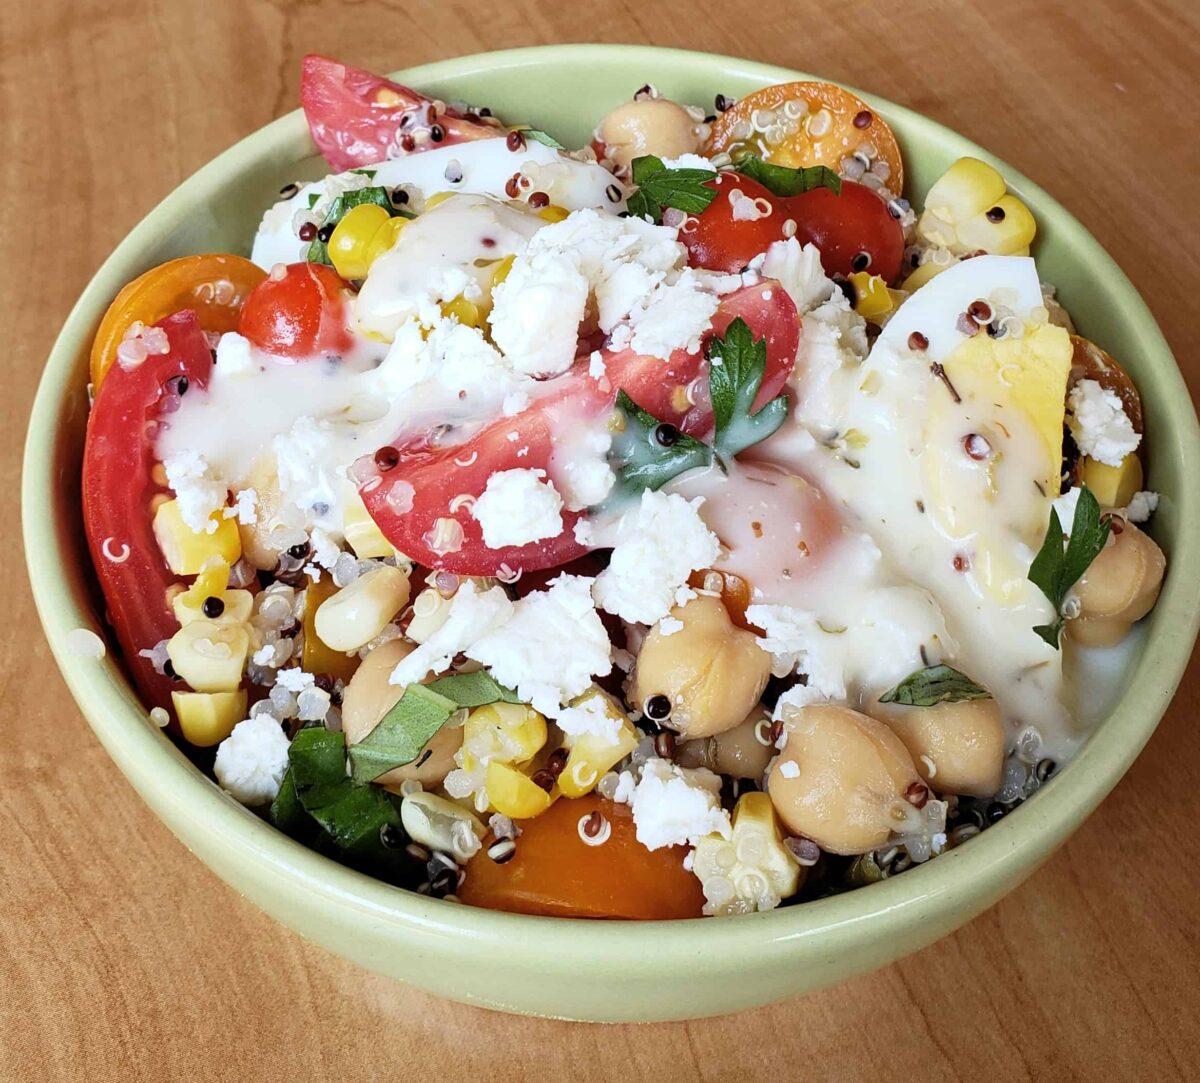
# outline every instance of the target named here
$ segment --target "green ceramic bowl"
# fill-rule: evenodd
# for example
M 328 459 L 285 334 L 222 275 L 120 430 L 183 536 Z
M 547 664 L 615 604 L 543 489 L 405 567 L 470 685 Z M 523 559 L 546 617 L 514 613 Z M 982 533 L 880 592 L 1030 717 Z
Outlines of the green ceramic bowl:
M 1130 368 L 1146 403 L 1150 481 L 1163 495 L 1152 531 L 1170 558 L 1166 587 L 1134 655 L 1125 692 L 1076 759 L 1018 811 L 960 849 L 900 876 L 849 894 L 761 915 L 677 923 L 596 923 L 495 913 L 421 897 L 347 870 L 288 839 L 225 795 L 151 724 L 113 657 L 96 662 L 70 653 L 67 635 L 75 628 L 101 629 L 80 522 L 78 480 L 87 406 L 85 390 L 88 346 L 101 314 L 123 283 L 163 260 L 200 251 L 246 251 L 261 212 L 287 180 L 322 173 L 298 110 L 265 127 L 207 165 L 149 214 L 101 267 L 68 318 L 46 366 L 31 419 L 23 475 L 24 538 L 38 608 L 58 663 L 81 709 L 107 750 L 148 804 L 192 851 L 237 891 L 304 936 L 361 965 L 447 997 L 510 1011 L 599 1021 L 664 1020 L 730 1012 L 812 990 L 896 960 L 952 931 L 987 908 L 1036 869 L 1082 822 L 1126 771 L 1164 713 L 1188 660 L 1197 627 L 1196 583 L 1200 581 L 1200 489 L 1184 479 L 1200 465 L 1200 435 L 1190 398 L 1163 337 L 1137 292 L 1096 241 L 1055 201 L 1009 166 L 996 163 L 1037 215 L 1039 264 L 1083 329 Z M 403 73 L 402 80 L 444 99 L 468 99 L 581 143 L 598 117 L 648 79 L 673 98 L 706 103 L 718 91 L 739 96 L 763 85 L 808 76 L 739 59 L 632 46 L 564 46 L 504 52 L 440 62 Z M 954 158 L 966 153 L 993 161 L 985 151 L 929 120 L 885 101 L 873 102 L 902 142 L 911 191 L 922 192 Z

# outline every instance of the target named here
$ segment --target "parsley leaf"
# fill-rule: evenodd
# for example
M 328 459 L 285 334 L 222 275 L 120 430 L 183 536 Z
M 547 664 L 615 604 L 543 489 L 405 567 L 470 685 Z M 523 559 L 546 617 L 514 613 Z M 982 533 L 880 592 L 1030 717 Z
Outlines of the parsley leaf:
M 520 129 L 522 134 L 528 141 L 530 139 L 554 149 L 565 149 L 564 145 L 559 142 L 547 133 L 541 130 L 530 128 Z
M 662 422 L 638 405 L 625 391 L 620 390 L 615 404 L 624 416 L 624 427 L 614 434 L 609 456 L 618 476 L 617 490 L 637 494 L 645 490 L 656 490 L 677 475 L 695 467 L 709 465 L 712 460 L 712 449 L 668 423 Z
M 708 343 L 710 393 L 715 423 L 714 451 L 726 467 L 739 452 L 767 438 L 778 429 L 788 414 L 788 397 L 781 395 L 770 401 L 756 413 L 750 413 L 766 372 L 766 338 L 755 341 L 748 325 L 739 317 L 730 323 L 723 338 L 715 336 Z
M 1049 527 L 1041 548 L 1031 564 L 1027 578 L 1045 594 L 1055 608 L 1056 618 L 1052 623 L 1034 627 L 1034 631 L 1051 646 L 1058 650 L 1060 637 L 1065 621 L 1062 612 L 1063 605 L 1070 590 L 1104 548 L 1110 531 L 1110 521 L 1101 518 L 1100 505 L 1086 485 L 1081 490 L 1076 506 L 1069 540 L 1064 548 L 1062 527 L 1056 509 L 1051 509 Z
M 400 209 L 393 205 L 386 189 L 379 186 L 369 186 L 342 193 L 336 197 L 326 213 L 321 229 L 336 226 L 351 208 L 364 204 L 373 204 L 383 207 L 393 217 L 414 217 L 411 213 Z M 310 244 L 305 258 L 309 262 L 333 265 L 328 254 L 327 243 L 315 238 Z
M 961 672 L 947 665 L 937 665 L 918 670 L 879 697 L 880 702 L 909 706 L 933 706 L 939 703 L 991 698 L 990 693 Z
M 513 691 L 505 687 L 483 670 L 473 673 L 452 675 L 425 685 L 409 685 L 400 699 L 363 740 L 349 747 L 348 754 L 353 779 L 361 783 L 371 782 L 394 768 L 415 761 L 424 747 L 460 708 L 473 708 L 500 701 L 514 703 L 521 702 Z
M 798 168 L 792 168 L 771 163 L 755 155 L 743 155 L 734 161 L 733 167 L 736 172 L 760 183 L 777 196 L 788 197 L 807 192 L 820 187 L 829 188 L 836 196 L 841 194 L 841 179 L 835 171 L 823 165 Z
M 661 225 L 663 207 L 670 207 L 692 214 L 701 214 L 716 197 L 716 190 L 705 187 L 705 182 L 715 179 L 716 171 L 690 168 L 668 169 L 660 158 L 651 155 L 635 158 L 632 163 L 631 178 L 636 190 L 626 199 L 630 215 L 649 219 Z

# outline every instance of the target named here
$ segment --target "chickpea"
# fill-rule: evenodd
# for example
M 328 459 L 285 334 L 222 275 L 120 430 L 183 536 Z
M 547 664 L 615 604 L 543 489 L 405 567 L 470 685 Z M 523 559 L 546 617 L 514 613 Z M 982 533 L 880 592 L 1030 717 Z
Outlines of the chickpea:
M 1114 527 L 1120 526 L 1120 534 L 1114 528 L 1113 539 L 1095 559 L 1074 588 L 1080 607 L 1079 617 L 1068 622 L 1067 627 L 1073 639 L 1087 646 L 1111 646 L 1123 639 L 1133 625 L 1152 609 L 1158 597 L 1165 570 L 1165 557 L 1155 542 L 1134 524 L 1115 520 Z
M 767 733 L 770 726 L 769 715 L 761 705 L 756 705 L 742 722 L 730 730 L 710 737 L 691 740 L 680 744 L 675 757 L 677 763 L 685 767 L 705 767 L 717 773 L 740 779 L 761 780 L 774 751 Z
M 289 546 L 288 536 L 296 534 L 284 527 L 280 519 L 282 499 L 278 482 L 277 463 L 272 455 L 266 455 L 256 461 L 242 487 L 254 489 L 257 497 L 255 523 L 238 523 L 243 557 L 257 569 L 270 571 L 277 567 L 280 555 Z
M 628 170 L 634 158 L 650 154 L 665 158 L 677 158 L 686 153 L 698 153 L 707 134 L 707 126 L 694 120 L 683 106 L 667 98 L 629 101 L 615 108 L 602 121 L 597 131 L 598 139 L 605 144 L 607 156 L 622 170 Z
M 924 782 L 937 793 L 989 797 L 998 790 L 1002 780 L 1006 733 L 999 706 L 993 698 L 940 703 L 932 706 L 903 706 L 875 703 L 870 706 L 871 715 L 885 723 L 903 742 Z
M 770 674 L 770 655 L 758 646 L 758 636 L 733 624 L 721 599 L 702 595 L 671 611 L 671 616 L 684 624 L 682 628 L 667 636 L 656 625 L 644 638 L 637 660 L 630 691 L 634 703 L 640 707 L 653 697 L 664 696 L 670 700 L 671 712 L 664 724 L 688 738 L 708 737 L 731 729 L 740 724 L 761 697 Z
M 905 745 L 887 726 L 863 714 L 842 706 L 822 705 L 786 710 L 783 719 L 788 740 L 769 774 L 767 788 L 778 815 L 791 832 L 808 837 L 826 851 L 839 854 L 861 854 L 881 847 L 898 821 L 895 811 L 913 785 L 925 790 Z
M 415 648 L 404 640 L 390 640 L 371 651 L 360 665 L 344 691 L 342 709 L 342 724 L 347 744 L 352 745 L 364 740 L 403 694 L 403 686 L 389 684 L 389 678 L 396 665 Z M 462 743 L 463 728 L 446 726 L 442 728 L 431 738 L 415 761 L 387 772 L 376 781 L 387 788 L 398 788 L 405 780 L 414 780 L 426 786 L 440 783 L 455 766 L 453 758 Z

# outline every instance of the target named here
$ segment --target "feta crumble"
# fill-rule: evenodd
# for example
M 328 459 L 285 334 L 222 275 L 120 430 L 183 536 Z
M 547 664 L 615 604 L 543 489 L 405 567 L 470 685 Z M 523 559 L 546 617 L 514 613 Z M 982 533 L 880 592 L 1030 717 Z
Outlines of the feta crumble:
M 695 845 L 702 837 L 715 834 L 730 839 L 732 832 L 729 814 L 720 805 L 721 779 L 706 768 L 686 769 L 664 759 L 651 758 L 642 767 L 641 776 L 630 800 L 638 841 L 649 850 L 676 845 Z
M 1151 491 L 1139 491 L 1132 497 L 1126 510 L 1126 515 L 1129 521 L 1136 523 L 1142 523 L 1148 520 L 1156 510 L 1159 502 L 1159 494 Z
M 217 343 L 215 361 L 223 377 L 249 374 L 257 368 L 253 355 L 251 342 L 240 334 L 232 331 L 222 334 Z
M 195 450 L 186 449 L 163 459 L 169 487 L 174 491 L 180 514 L 185 524 L 195 532 L 214 533 L 219 525 L 212 516 L 222 510 L 226 501 L 228 490 L 226 484 L 210 468 L 206 459 Z
M 1119 395 L 1103 387 L 1098 381 L 1083 378 L 1068 393 L 1068 425 L 1081 453 L 1106 465 L 1119 466 L 1124 457 L 1138 448 L 1141 437 L 1134 429 Z
M 473 646 L 477 640 L 504 626 L 514 612 L 514 604 L 500 586 L 479 592 L 474 582 L 468 580 L 461 585 L 453 597 L 444 621 L 422 643 L 399 663 L 389 678 L 389 683 L 402 686 L 421 681 L 431 673 L 442 673 L 449 668 L 455 655 Z
M 276 678 L 276 685 L 294 693 L 299 693 L 314 685 L 314 676 L 299 668 L 292 668 L 279 671 Z
M 481 525 L 484 543 L 491 549 L 522 545 L 557 536 L 563 530 L 562 517 L 563 500 L 552 482 L 546 480 L 546 471 L 539 469 L 512 469 L 493 473 L 488 479 L 485 489 L 472 506 L 471 514 Z
M 243 805 L 260 806 L 275 799 L 288 765 L 289 741 L 278 720 L 269 714 L 262 713 L 238 723 L 227 738 L 218 745 L 213 769 L 220 786 Z
M 637 508 L 625 514 L 618 527 L 618 541 L 612 553 L 609 565 L 595 580 L 594 597 L 601 608 L 633 623 L 652 624 L 667 615 L 675 602 L 676 591 L 685 584 L 691 572 L 712 565 L 720 551 L 720 543 L 698 514 L 704 498 L 698 497 L 690 501 L 679 495 L 656 491 L 645 491 Z
M 607 744 L 614 745 L 618 742 L 621 732 L 620 721 L 610 712 L 608 702 L 604 694 L 593 694 L 562 710 L 555 720 L 557 726 L 568 738 L 589 735 L 599 738 Z

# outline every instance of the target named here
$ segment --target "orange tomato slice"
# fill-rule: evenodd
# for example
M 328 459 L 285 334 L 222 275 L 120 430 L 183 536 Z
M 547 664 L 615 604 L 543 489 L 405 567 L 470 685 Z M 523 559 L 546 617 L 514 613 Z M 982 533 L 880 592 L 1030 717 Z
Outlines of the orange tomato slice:
M 841 173 L 841 162 L 863 144 L 874 146 L 875 158 L 887 162 L 888 174 L 883 183 L 892 193 L 903 192 L 903 164 L 898 145 L 890 127 L 866 102 L 840 87 L 825 82 L 792 82 L 764 88 L 742 99 L 715 119 L 704 153 L 711 155 L 724 152 L 736 157 L 742 153 L 755 154 L 771 162 L 793 168 L 822 165 Z
M 704 900 L 699 879 L 682 867 L 687 847 L 673 847 L 650 851 L 637 842 L 630 808 L 591 794 L 578 799 L 559 799 L 543 815 L 522 822 L 514 857 L 502 864 L 487 856 L 487 844 L 469 861 L 458 897 L 462 903 L 490 909 L 550 916 L 619 919 L 669 919 L 701 916 Z M 597 846 L 583 842 L 579 824 L 595 812 L 603 816 L 610 832 L 607 840 Z
M 93 343 L 90 359 L 90 375 L 94 390 L 98 390 L 105 376 L 115 361 L 117 349 L 131 325 L 138 321 L 149 326 L 178 311 L 188 309 L 195 311 L 201 328 L 214 333 L 236 330 L 242 304 L 252 289 L 266 277 L 266 272 L 244 258 L 229 254 L 206 254 L 179 258 L 153 268 L 123 287 L 103 317 Z
M 1071 372 L 1072 384 L 1078 379 L 1088 379 L 1096 381 L 1104 388 L 1119 396 L 1135 431 L 1144 434 L 1144 413 L 1138 389 L 1121 365 L 1104 350 L 1085 338 L 1072 334 L 1070 337 L 1073 349 Z

